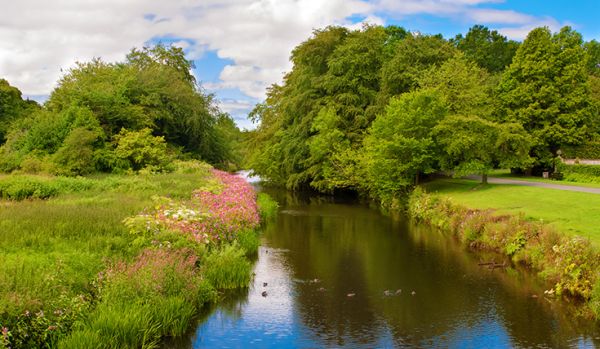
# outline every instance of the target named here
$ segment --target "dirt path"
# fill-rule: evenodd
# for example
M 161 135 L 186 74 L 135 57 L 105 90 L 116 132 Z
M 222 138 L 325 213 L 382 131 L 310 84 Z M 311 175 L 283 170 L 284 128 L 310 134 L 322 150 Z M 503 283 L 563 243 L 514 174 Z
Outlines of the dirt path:
M 591 193 L 596 194 L 600 194 L 600 188 L 594 188 L 581 186 L 565 185 L 541 182 L 534 182 L 515 179 L 499 178 L 493 177 L 489 177 L 488 182 L 492 184 L 501 184 L 518 185 L 534 187 L 539 187 L 553 189 L 569 191 Z M 473 179 L 480 179 L 480 176 L 474 176 Z

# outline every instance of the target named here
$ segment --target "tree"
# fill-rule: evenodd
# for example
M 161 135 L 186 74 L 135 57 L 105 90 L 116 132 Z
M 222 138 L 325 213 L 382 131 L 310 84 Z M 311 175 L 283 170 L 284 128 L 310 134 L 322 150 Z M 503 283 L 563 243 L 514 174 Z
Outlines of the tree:
M 422 90 L 406 93 L 390 101 L 385 113 L 377 117 L 369 130 L 369 134 L 364 141 L 364 155 L 363 160 L 369 189 L 373 195 L 385 201 L 389 200 L 416 183 L 420 173 L 430 173 L 435 171 L 437 160 L 436 147 L 433 139 L 432 130 L 446 115 L 447 109 L 439 94 L 431 90 Z
M 252 155 L 250 163 L 255 172 L 277 183 L 293 188 L 308 186 L 311 181 L 307 168 L 311 166 L 305 161 L 310 157 L 310 150 L 307 141 L 313 133 L 312 124 L 319 111 L 327 104 L 326 76 L 329 69 L 328 62 L 336 48 L 345 41 L 349 33 L 346 28 L 336 27 L 328 27 L 314 32 L 313 36 L 295 48 L 292 52 L 293 69 L 284 78 L 283 86 L 274 85 L 269 89 L 265 103 L 257 105 L 250 115 L 253 120 L 260 121 L 256 135 L 253 139 L 256 149 Z
M 0 144 L 4 143 L 11 124 L 14 120 L 27 115 L 39 107 L 36 102 L 30 101 L 24 101 L 20 90 L 12 86 L 4 79 L 0 79 Z
M 538 160 L 538 164 L 548 166 L 556 155 L 557 150 L 564 145 L 577 145 L 588 137 L 593 110 L 591 105 L 587 70 L 587 56 L 583 48 L 581 35 L 568 27 L 563 27 L 560 32 L 552 35 L 548 28 L 537 28 L 531 31 L 516 53 L 512 63 L 504 73 L 498 88 L 498 96 L 501 108 L 498 118 L 506 122 L 515 122 L 521 124 L 532 137 L 534 143 L 533 154 Z
M 587 65 L 588 72 L 592 75 L 600 78 L 600 42 L 594 40 L 585 43 L 584 48 L 588 56 Z
M 430 89 L 438 91 L 440 96 L 443 100 L 450 114 L 471 114 L 480 116 L 484 118 L 488 118 L 491 111 L 490 100 L 491 86 L 489 75 L 486 71 L 468 60 L 461 52 L 450 58 L 439 67 L 432 67 L 423 73 L 419 81 L 419 85 L 425 89 Z
M 312 179 L 310 185 L 317 190 L 325 192 L 331 192 L 335 189 L 350 185 L 343 178 L 344 169 L 340 166 L 336 166 L 336 154 L 340 153 L 350 147 L 350 142 L 339 128 L 342 124 L 342 120 L 337 114 L 334 108 L 330 107 L 324 107 L 318 114 L 313 123 L 311 131 L 316 133 L 307 140 L 309 148 L 310 156 L 306 161 L 308 167 L 307 171 Z
M 495 30 L 491 31 L 486 27 L 481 25 L 475 25 L 469 29 L 468 33 L 464 37 L 460 34 L 455 37 L 452 41 L 458 49 L 465 53 L 466 57 L 491 73 L 501 72 L 510 65 L 519 45 L 516 41 L 509 40 Z
M 530 138 L 519 124 L 500 124 L 475 116 L 449 115 L 434 128 L 434 138 L 441 150 L 440 161 L 441 170 L 452 171 L 456 177 L 472 174 L 482 174 L 482 183 L 487 183 L 487 175 L 494 166 L 523 167 L 531 164 L 528 154 L 530 147 Z
M 432 36 L 416 34 L 412 34 L 396 43 L 393 57 L 385 63 L 381 70 L 381 92 L 379 98 L 379 105 L 386 105 L 391 97 L 396 96 L 402 93 L 414 90 L 419 87 L 418 82 L 422 75 L 428 68 L 440 66 L 445 61 L 456 54 L 457 50 L 439 35 Z

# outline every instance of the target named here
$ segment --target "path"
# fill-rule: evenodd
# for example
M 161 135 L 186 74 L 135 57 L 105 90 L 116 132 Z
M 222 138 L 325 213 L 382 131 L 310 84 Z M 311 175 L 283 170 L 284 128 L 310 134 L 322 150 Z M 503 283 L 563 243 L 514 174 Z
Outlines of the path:
M 600 188 L 595 188 L 589 187 L 568 185 L 564 185 L 542 182 L 537 182 L 527 181 L 515 179 L 499 178 L 495 177 L 488 177 L 488 183 L 495 184 L 504 184 L 517 185 L 546 188 L 578 192 L 582 192 L 596 194 L 600 194 Z M 480 179 L 480 176 L 469 176 L 470 179 Z

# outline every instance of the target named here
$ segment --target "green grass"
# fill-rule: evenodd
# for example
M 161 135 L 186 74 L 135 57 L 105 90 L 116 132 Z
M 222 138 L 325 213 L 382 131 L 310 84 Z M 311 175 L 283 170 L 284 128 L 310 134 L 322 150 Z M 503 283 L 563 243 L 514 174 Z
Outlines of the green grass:
M 512 185 L 489 184 L 484 186 L 473 180 L 453 179 L 440 179 L 423 185 L 428 192 L 436 192 L 452 198 L 453 201 L 471 208 L 497 209 L 498 213 L 524 214 L 530 220 L 541 220 L 554 226 L 561 232 L 572 235 L 584 236 L 590 239 L 594 245 L 600 246 L 600 214 L 597 213 L 600 206 L 600 195 L 587 193 L 565 191 L 553 189 Z
M 493 171 L 488 175 L 491 177 L 520 180 L 532 182 L 537 182 L 555 184 L 559 185 L 574 186 L 588 187 L 595 188 L 600 188 L 600 183 L 578 182 L 564 180 L 560 180 L 546 179 L 540 177 L 520 175 L 517 175 L 510 173 L 510 170 L 504 169 L 498 169 Z
M 46 315 L 39 317 L 33 316 L 19 320 L 23 328 L 29 331 L 39 322 L 40 332 L 57 323 L 68 324 L 70 320 L 65 318 L 68 314 L 54 316 L 55 312 L 70 309 L 77 299 L 90 299 L 95 289 L 94 281 L 99 272 L 105 269 L 108 263 L 117 260 L 130 260 L 140 253 L 141 247 L 131 243 L 135 238 L 126 228 L 122 222 L 125 218 L 139 213 L 145 208 L 152 206 L 152 198 L 157 195 L 175 198 L 189 198 L 193 190 L 214 184 L 207 173 L 200 173 L 147 175 L 107 175 L 78 179 L 67 179 L 30 176 L 2 176 L 1 180 L 13 183 L 49 183 L 57 188 L 68 188 L 59 190 L 54 197 L 46 200 L 30 199 L 20 201 L 0 200 L 0 263 L 0 325 L 16 321 L 16 317 L 28 312 L 34 315 L 41 310 Z M 85 183 L 85 188 L 81 189 L 72 183 Z M 34 344 L 21 343 L 26 347 Z

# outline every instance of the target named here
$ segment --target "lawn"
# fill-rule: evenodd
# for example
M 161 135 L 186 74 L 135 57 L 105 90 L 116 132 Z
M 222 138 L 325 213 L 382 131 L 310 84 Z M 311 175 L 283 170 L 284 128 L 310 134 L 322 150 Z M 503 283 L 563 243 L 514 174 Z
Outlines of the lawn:
M 527 219 L 536 220 L 541 220 L 554 226 L 561 232 L 572 235 L 580 235 L 589 238 L 595 246 L 600 246 L 600 195 L 534 187 L 495 184 L 481 185 L 478 181 L 461 179 L 440 179 L 423 185 L 427 191 L 439 193 L 451 197 L 453 201 L 471 208 L 488 208 L 497 209 L 498 213 L 523 213 Z
M 576 186 L 596 188 L 600 188 L 600 183 L 575 182 L 571 181 L 561 180 L 546 179 L 539 177 L 532 176 L 518 175 L 513 174 L 507 169 L 501 169 L 497 170 L 493 170 L 489 175 L 489 177 L 492 177 L 510 179 L 520 180 L 534 182 L 538 182 L 570 186 Z

